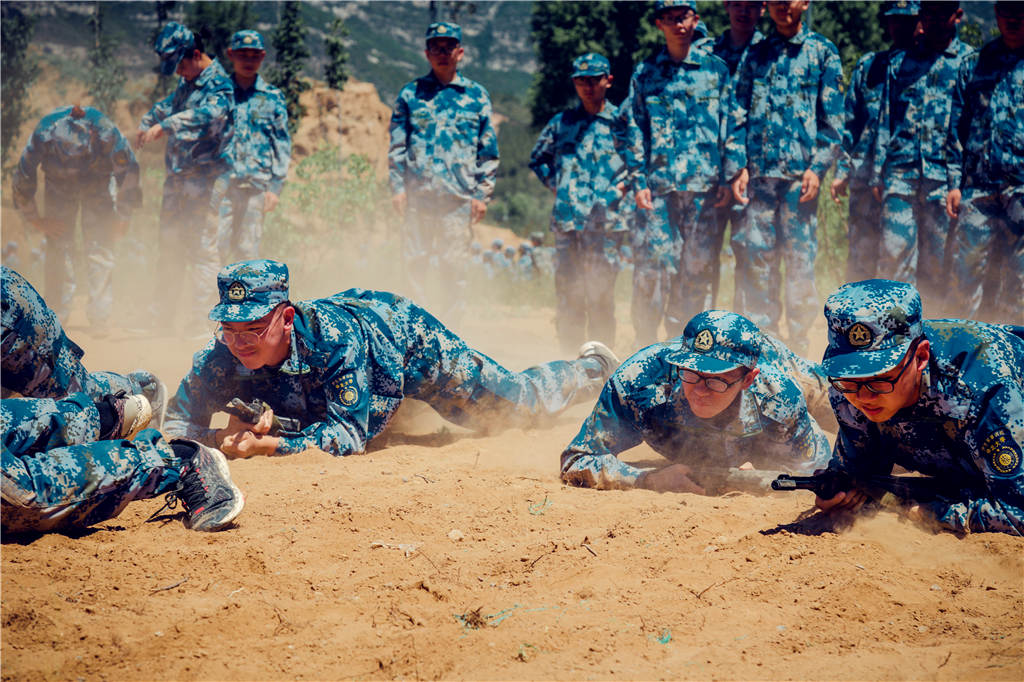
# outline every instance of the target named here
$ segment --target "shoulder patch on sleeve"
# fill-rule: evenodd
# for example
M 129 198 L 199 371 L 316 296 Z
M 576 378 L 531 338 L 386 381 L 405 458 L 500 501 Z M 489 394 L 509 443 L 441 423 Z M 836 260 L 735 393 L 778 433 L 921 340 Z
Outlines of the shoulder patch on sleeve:
M 1003 475 L 1008 475 L 1017 471 L 1021 463 L 1021 449 L 1005 426 L 986 436 L 981 445 L 981 455 L 989 464 L 994 472 Z
M 338 402 L 347 407 L 351 407 L 357 403 L 359 399 L 358 389 L 355 383 L 355 374 L 350 372 L 345 375 L 334 380 L 331 384 L 337 398 Z

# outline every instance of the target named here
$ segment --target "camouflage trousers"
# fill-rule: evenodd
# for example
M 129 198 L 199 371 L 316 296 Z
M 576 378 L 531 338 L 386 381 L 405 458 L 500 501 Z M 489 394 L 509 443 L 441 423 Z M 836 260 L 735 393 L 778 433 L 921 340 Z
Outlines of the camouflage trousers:
M 606 231 L 603 226 L 589 226 L 582 230 L 560 231 L 555 233 L 555 264 L 554 279 L 556 299 L 556 330 L 563 354 L 574 354 L 586 339 L 595 339 L 614 346 L 616 328 L 614 292 L 616 279 L 620 269 L 619 250 L 626 232 Z
M 225 174 L 220 177 L 214 185 L 212 193 L 212 205 L 217 209 L 212 213 L 217 223 L 217 239 L 220 264 L 228 264 L 244 260 L 258 259 L 264 222 L 264 191 Z
M 801 355 L 806 348 L 808 332 L 818 313 L 820 304 L 815 284 L 814 270 L 817 248 L 817 199 L 800 204 L 801 180 L 756 177 L 750 180 L 748 187 L 749 202 L 744 219 L 734 230 L 731 240 L 736 259 L 736 300 L 733 306 L 766 333 L 778 334 L 783 310 L 780 292 L 783 285 L 781 278 L 781 264 L 786 263 L 785 310 L 788 329 L 788 346 Z
M 851 181 L 849 185 L 849 201 L 848 236 L 849 248 L 846 271 L 847 282 L 854 282 L 875 278 L 878 274 L 879 252 L 882 240 L 882 223 L 879 217 L 881 205 L 875 197 L 871 188 L 864 184 Z
M 178 297 L 190 279 L 192 284 L 191 301 L 186 314 L 186 327 L 190 332 L 209 328 L 208 315 L 217 299 L 216 277 L 220 266 L 218 250 L 217 221 L 213 218 L 219 207 L 213 205 L 212 190 L 221 169 L 215 171 L 168 175 L 165 180 L 159 230 L 159 248 L 153 304 L 154 326 L 166 329 L 174 329 Z
M 56 313 L 62 320 L 67 321 L 76 287 L 75 260 L 74 255 L 76 222 L 80 212 L 88 288 L 87 317 L 92 325 L 104 325 L 110 318 L 113 298 L 112 277 L 114 266 L 113 239 L 115 215 L 109 184 L 86 186 L 71 186 L 47 182 L 45 191 L 46 217 L 56 222 L 59 231 L 46 237 L 44 288 L 47 298 L 54 304 Z
M 1018 188 L 1013 192 L 999 192 L 993 189 L 967 187 L 963 189 L 958 222 L 950 237 L 949 251 L 952 280 L 947 285 L 956 301 L 950 300 L 951 307 L 958 317 L 1003 323 L 1024 324 L 1024 189 Z
M 720 300 L 718 296 L 721 276 L 721 253 L 727 228 L 731 224 L 734 230 L 743 218 L 746 206 L 730 198 L 730 203 L 722 207 L 713 207 L 714 211 L 715 229 L 711 235 L 712 241 L 709 247 L 715 255 L 709 273 L 711 281 L 711 294 L 707 309 L 722 308 L 728 308 L 724 301 Z
M 632 314 L 637 346 L 646 346 L 658 340 L 658 329 L 664 316 L 666 334 L 669 338 L 678 336 L 689 319 L 703 309 L 712 291 L 711 274 L 717 265 L 721 242 L 720 236 L 718 253 L 711 254 L 717 229 L 709 200 L 712 193 L 672 192 L 652 197 L 654 210 L 638 212 L 638 227 L 633 238 L 634 264 Z
M 949 285 L 943 263 L 947 237 L 950 229 L 950 220 L 945 210 L 946 183 L 932 180 L 909 180 L 901 178 L 887 179 L 882 208 L 882 232 L 877 254 L 877 277 L 907 282 L 916 286 L 921 294 L 926 309 L 932 309 L 936 315 L 943 306 L 944 293 Z
M 29 283 L 16 273 L 4 277 L 2 286 L 3 324 L 2 367 L 2 390 L 4 397 L 15 394 L 36 398 L 62 398 L 72 393 L 84 391 L 94 398 L 123 391 L 130 394 L 143 394 L 149 399 L 155 415 L 162 416 L 166 398 L 163 384 L 149 371 L 137 370 L 123 376 L 112 372 L 88 372 L 81 360 L 83 353 L 80 347 L 69 339 L 55 314 Z
M 426 194 L 409 191 L 402 251 L 407 281 L 412 297 L 425 303 L 438 312 L 440 318 L 451 324 L 457 324 L 464 315 L 468 288 L 468 264 L 472 239 L 470 201 L 453 195 Z
M 91 398 L 82 392 L 61 400 L 23 398 L 5 399 L 0 404 L 0 429 L 2 433 L 2 527 L 4 532 L 46 532 L 82 528 L 117 516 L 130 501 L 155 497 L 174 489 L 179 477 L 180 462 L 156 429 L 143 430 L 134 440 L 99 441 L 100 416 Z
M 403 297 L 396 297 L 392 315 L 406 318 L 403 324 L 408 349 L 404 357 L 403 396 L 426 402 L 443 417 L 463 427 L 485 432 L 517 427 L 524 428 L 558 415 L 571 405 L 596 398 L 604 384 L 606 376 L 600 362 L 594 358 L 547 362 L 518 372 L 510 371 L 484 354 L 471 348 L 458 336 L 425 310 Z

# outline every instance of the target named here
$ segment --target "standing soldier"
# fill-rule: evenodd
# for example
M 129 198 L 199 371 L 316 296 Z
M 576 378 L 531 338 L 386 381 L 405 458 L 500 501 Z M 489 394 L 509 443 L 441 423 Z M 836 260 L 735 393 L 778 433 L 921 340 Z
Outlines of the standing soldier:
M 711 43 L 711 52 L 726 63 L 731 78 L 735 77 L 740 64 L 748 54 L 750 46 L 763 40 L 764 35 L 756 28 L 764 12 L 764 2 L 754 1 L 726 0 L 723 5 L 727 12 L 730 28 Z M 712 295 L 709 307 L 715 308 L 720 278 L 720 262 L 719 257 L 727 225 L 731 221 L 736 226 L 742 218 L 745 206 L 737 202 L 730 196 L 728 203 L 724 206 L 715 208 L 715 230 L 711 247 L 714 256 L 711 273 Z
M 963 298 L 957 307 L 968 317 L 981 317 L 1024 325 L 1024 100 L 1024 4 L 1001 1 L 994 7 L 1001 36 L 963 61 L 953 96 L 950 132 L 948 215 L 960 221 L 950 240 L 953 282 L 949 290 L 959 292 Z
M 46 235 L 45 294 L 53 301 L 58 315 L 66 324 L 75 288 L 73 249 L 76 219 L 81 209 L 81 224 L 88 265 L 89 303 L 87 313 L 95 334 L 106 334 L 112 305 L 113 241 L 124 233 L 133 210 L 140 205 L 139 166 L 128 142 L 112 121 L 98 110 L 77 105 L 57 108 L 39 122 L 23 152 L 12 179 L 14 204 L 26 221 Z M 46 217 L 40 216 L 36 205 L 37 167 L 41 167 L 45 176 L 45 195 Z
M 589 52 L 573 61 L 572 81 L 581 102 L 574 108 L 555 115 L 544 128 L 531 154 L 530 167 L 556 197 L 550 225 L 555 237 L 556 329 L 563 353 L 574 353 L 586 338 L 596 338 L 613 345 L 615 336 L 614 286 L 619 269 L 618 251 L 627 226 L 619 214 L 620 189 L 616 186 L 624 179 L 624 163 L 615 150 L 615 126 L 620 125 L 618 108 L 604 98 L 612 82 L 609 63 L 603 55 Z
M 943 265 L 945 246 L 950 228 L 950 219 L 945 211 L 945 197 L 948 192 L 946 140 L 950 121 L 951 97 L 961 61 L 973 49 L 956 38 L 956 26 L 964 15 L 957 2 L 926 2 L 921 2 L 920 17 L 922 36 L 915 47 L 892 54 L 888 70 L 887 96 L 881 110 L 873 183 L 883 200 L 881 249 L 878 260 L 879 276 L 916 284 L 926 300 L 941 301 L 948 284 Z
M 231 39 L 226 55 L 233 65 L 234 101 L 233 121 L 234 129 L 230 149 L 231 170 L 219 179 L 213 190 L 214 206 L 218 206 L 218 239 L 220 259 L 224 262 L 258 258 L 265 214 L 273 211 L 277 204 L 288 171 L 291 149 L 286 103 L 280 90 L 267 82 L 257 73 L 266 55 L 262 36 L 254 30 L 237 31 Z
M 389 166 L 394 208 L 406 219 L 403 252 L 405 270 L 416 298 L 435 301 L 436 296 L 429 296 L 427 282 L 436 279 L 443 300 L 438 302 L 444 320 L 457 322 L 464 310 L 467 284 L 466 269 L 472 237 L 471 225 L 483 218 L 493 192 L 498 164 L 498 148 L 489 95 L 481 85 L 458 74 L 458 65 L 464 56 L 461 27 L 449 22 L 431 23 L 426 32 L 426 56 L 432 72 L 407 84 L 398 95 L 390 125 Z
M 748 206 L 743 221 L 733 231 L 731 241 L 736 257 L 736 306 L 764 331 L 776 334 L 782 317 L 781 264 L 786 263 L 785 304 L 789 347 L 802 355 L 818 301 L 814 278 L 816 252 L 817 200 L 821 180 L 839 152 L 842 122 L 841 61 L 834 43 L 803 26 L 802 17 L 810 3 L 806 0 L 768 2 L 768 11 L 775 28 L 766 39 L 751 47 L 745 62 L 740 66 L 735 84 L 736 110 L 730 120 L 729 165 L 737 155 L 744 161 L 726 171 L 728 176 L 737 175 L 733 184 L 734 197 Z
M 165 155 L 166 175 L 161 209 L 156 289 L 154 293 L 156 323 L 163 332 L 173 330 L 177 289 L 168 285 L 181 282 L 187 265 L 192 264 L 195 291 L 187 327 L 206 326 L 204 319 L 215 292 L 212 285 L 218 269 L 216 221 L 211 218 L 212 188 L 217 178 L 227 171 L 226 148 L 231 135 L 230 119 L 234 86 L 219 62 L 205 53 L 202 38 L 177 22 L 169 22 L 158 35 L 154 47 L 161 60 L 161 71 L 165 76 L 176 72 L 181 78 L 174 92 L 156 104 L 141 120 L 136 142 L 137 149 L 166 135 L 168 139 Z
M 639 346 L 655 342 L 663 314 L 667 335 L 678 336 L 686 320 L 705 306 L 718 253 L 714 249 L 714 217 L 710 205 L 729 199 L 722 158 L 729 93 L 729 69 L 723 61 L 704 50 L 690 49 L 698 21 L 695 2 L 684 0 L 660 0 L 656 4 L 655 24 L 665 37 L 665 48 L 637 66 L 631 79 L 628 113 L 629 125 L 623 152 L 640 215 L 638 233 L 633 240 L 635 259 L 633 305 L 633 321 Z
M 852 72 L 850 85 L 845 97 L 846 115 L 842 150 L 830 191 L 835 204 L 841 203 L 840 197 L 849 193 L 849 211 L 848 224 L 849 254 L 847 262 L 847 281 L 857 281 L 875 276 L 882 242 L 880 211 L 871 209 L 880 203 L 870 185 L 878 123 L 889 61 L 894 52 L 910 48 L 918 31 L 918 16 L 920 3 L 916 0 L 887 1 L 884 7 L 884 21 L 892 45 L 891 49 L 863 54 Z

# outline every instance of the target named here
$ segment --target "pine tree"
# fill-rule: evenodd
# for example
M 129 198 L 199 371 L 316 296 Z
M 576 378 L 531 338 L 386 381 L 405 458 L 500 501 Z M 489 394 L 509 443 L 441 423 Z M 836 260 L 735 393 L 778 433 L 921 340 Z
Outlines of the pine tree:
M 268 80 L 282 90 L 286 100 L 290 131 L 294 133 L 305 110 L 299 100 L 300 94 L 311 86 L 301 76 L 305 62 L 312 54 L 305 43 L 306 31 L 301 15 L 301 2 L 290 0 L 283 3 L 281 18 L 271 41 L 275 51 L 275 63 L 268 73 Z
M 0 40 L 0 67 L 2 67 L 3 83 L 0 90 L 0 161 L 5 167 L 11 151 L 10 147 L 19 134 L 23 122 L 35 114 L 29 101 L 28 92 L 40 72 L 38 60 L 27 52 L 34 30 L 34 21 L 26 16 L 11 3 L 3 3 L 0 7 L 0 22 L 2 29 Z
M 88 90 L 93 99 L 93 106 L 104 113 L 111 114 L 116 101 L 123 95 L 123 89 L 127 78 L 119 60 L 115 59 L 113 41 L 104 32 L 103 26 L 105 11 L 105 3 L 97 1 L 94 5 L 94 11 L 89 21 L 93 29 L 93 45 L 89 51 L 90 67 L 87 78 Z
M 331 23 L 329 31 L 324 39 L 327 62 L 325 66 L 325 79 L 328 86 L 334 89 L 341 90 L 349 78 L 347 70 L 347 64 L 349 60 L 349 54 L 344 42 L 349 32 L 342 19 L 337 18 Z

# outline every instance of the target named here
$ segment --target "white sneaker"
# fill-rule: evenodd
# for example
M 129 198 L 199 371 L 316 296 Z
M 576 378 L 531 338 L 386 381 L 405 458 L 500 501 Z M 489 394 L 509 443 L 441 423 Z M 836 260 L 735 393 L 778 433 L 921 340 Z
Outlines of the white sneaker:
M 588 341 L 581 346 L 578 353 L 578 358 L 593 358 L 598 360 L 602 366 L 603 379 L 606 380 L 611 376 L 621 363 L 617 356 L 604 344 L 598 341 Z

